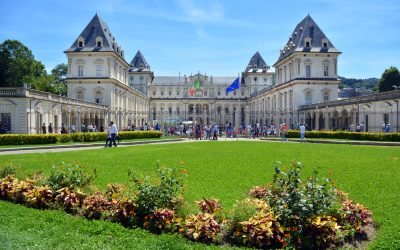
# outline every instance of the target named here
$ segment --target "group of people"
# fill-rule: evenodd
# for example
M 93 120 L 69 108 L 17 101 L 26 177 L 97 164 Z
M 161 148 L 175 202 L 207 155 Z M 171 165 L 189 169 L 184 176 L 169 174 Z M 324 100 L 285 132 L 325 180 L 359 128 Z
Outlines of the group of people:
M 363 122 L 359 123 L 358 125 L 354 126 L 354 124 L 350 124 L 350 126 L 349 131 L 352 132 L 365 132 L 365 126 Z
M 49 133 L 47 134 L 52 134 L 54 131 L 52 123 L 49 123 L 49 124 L 47 127 L 45 123 L 43 123 L 41 129 L 42 129 L 42 133 L 44 134 Z M 62 123 L 61 129 L 60 133 L 63 134 L 67 134 L 68 132 L 68 124 L 66 124 Z M 71 124 L 71 128 L 72 130 L 72 126 Z

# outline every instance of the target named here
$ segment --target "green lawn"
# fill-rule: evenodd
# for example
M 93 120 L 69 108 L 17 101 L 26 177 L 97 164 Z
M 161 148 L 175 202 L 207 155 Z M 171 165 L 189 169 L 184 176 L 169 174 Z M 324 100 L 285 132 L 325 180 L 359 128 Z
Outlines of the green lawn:
M 338 187 L 349 193 L 351 198 L 365 205 L 372 210 L 374 220 L 379 223 L 380 227 L 377 237 L 369 246 L 374 249 L 379 248 L 395 248 L 400 245 L 400 147 L 383 147 L 338 145 L 286 143 L 253 141 L 245 142 L 227 142 L 220 141 L 161 145 L 149 145 L 58 153 L 0 156 L 0 162 L 10 161 L 19 166 L 19 178 L 39 170 L 49 174 L 52 164 L 59 164 L 63 161 L 74 162 L 97 168 L 98 176 L 94 184 L 101 188 L 111 182 L 128 183 L 128 168 L 147 175 L 155 175 L 157 160 L 170 165 L 183 161 L 188 171 L 186 199 L 195 207 L 194 202 L 202 197 L 218 197 L 226 209 L 231 209 L 236 200 L 243 198 L 251 186 L 263 184 L 272 179 L 274 161 L 281 161 L 288 165 L 292 159 L 304 163 L 304 176 L 311 174 L 313 168 L 318 168 L 322 176 L 326 176 L 328 171 L 332 171 Z M 63 213 L 54 211 L 37 211 L 5 202 L 0 202 L 0 221 L 6 221 L 0 224 L 0 242 L 13 242 L 9 246 L 23 248 L 37 244 L 39 248 L 48 248 L 47 241 L 59 246 L 56 242 L 77 237 L 77 248 L 88 248 L 83 235 L 89 234 L 89 241 L 101 248 L 139 248 L 147 245 L 151 248 L 157 248 L 159 243 L 162 248 L 190 248 L 203 247 L 173 236 L 154 236 L 139 230 L 127 230 L 115 224 L 104 222 L 89 222 L 83 219 L 71 218 Z M 69 235 L 59 236 L 57 232 L 62 232 Z M 68 248 L 69 244 L 61 245 L 60 248 Z M 41 233 L 35 233 L 39 228 Z M 107 237 L 113 239 L 108 242 Z M 98 236 L 91 238 L 92 234 Z

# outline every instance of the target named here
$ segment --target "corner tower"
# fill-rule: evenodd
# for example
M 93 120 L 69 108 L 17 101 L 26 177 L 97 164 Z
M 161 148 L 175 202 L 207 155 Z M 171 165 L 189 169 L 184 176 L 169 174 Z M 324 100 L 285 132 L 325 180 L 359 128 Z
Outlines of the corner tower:
M 242 81 L 249 91 L 249 96 L 254 93 L 256 93 L 261 90 L 272 86 L 272 71 L 270 71 L 270 67 L 264 60 L 258 51 L 252 56 L 245 70 L 242 75 L 244 82 Z
M 132 60 L 130 64 L 129 73 L 129 85 L 139 91 L 146 95 L 148 95 L 149 89 L 154 77 L 154 75 L 150 68 L 150 65 L 148 64 L 140 50 L 138 50 L 138 51 Z
M 341 53 L 326 36 L 310 15 L 307 15 L 296 27 L 290 36 L 285 46 L 280 50 L 280 54 L 276 63 L 274 64 L 276 76 L 276 86 L 287 87 L 292 87 L 294 92 L 294 107 L 304 105 L 323 102 L 327 101 L 336 100 L 338 96 L 337 92 L 339 83 L 337 70 L 338 62 L 338 57 Z

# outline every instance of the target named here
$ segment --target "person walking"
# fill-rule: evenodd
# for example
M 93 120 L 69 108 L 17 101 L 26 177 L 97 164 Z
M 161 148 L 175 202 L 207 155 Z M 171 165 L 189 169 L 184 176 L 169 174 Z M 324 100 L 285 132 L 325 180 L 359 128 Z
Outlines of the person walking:
M 42 133 L 45 134 L 46 134 L 46 125 L 47 124 L 43 123 L 42 128 Z
M 53 130 L 52 123 L 49 123 L 48 130 L 49 134 L 52 134 L 53 132 Z
M 301 143 L 306 142 L 305 138 L 306 126 L 305 128 L 304 124 L 301 124 L 299 128 L 300 134 Z
M 118 129 L 116 125 L 116 124 L 112 123 L 114 122 L 112 121 L 111 120 L 110 125 L 108 129 L 108 133 L 110 133 L 111 138 L 110 138 L 108 146 L 111 147 L 112 147 L 112 143 L 116 148 L 117 146 L 117 145 L 115 141 L 115 140 L 118 135 Z
M 281 132 L 282 142 L 287 141 L 286 135 L 287 129 L 287 127 L 285 123 L 284 122 L 281 126 Z

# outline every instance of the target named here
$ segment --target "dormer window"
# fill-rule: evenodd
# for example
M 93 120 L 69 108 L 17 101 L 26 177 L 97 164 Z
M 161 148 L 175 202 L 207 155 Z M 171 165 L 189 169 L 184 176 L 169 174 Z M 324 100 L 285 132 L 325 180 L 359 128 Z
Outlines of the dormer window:
M 257 70 L 257 65 L 254 65 L 253 68 L 255 70 Z
M 78 42 L 78 48 L 83 48 L 85 46 L 84 41 L 85 40 L 81 37 L 79 37 Z
M 311 38 L 310 37 L 306 37 L 304 40 L 304 46 L 308 48 L 311 47 Z
M 144 66 L 143 64 L 140 64 L 140 65 L 141 70 Z
M 328 48 L 328 42 L 327 38 L 323 38 L 321 41 L 322 47 L 324 48 Z
M 102 37 L 96 37 L 96 46 L 100 48 L 101 47 L 103 46 L 103 41 Z

